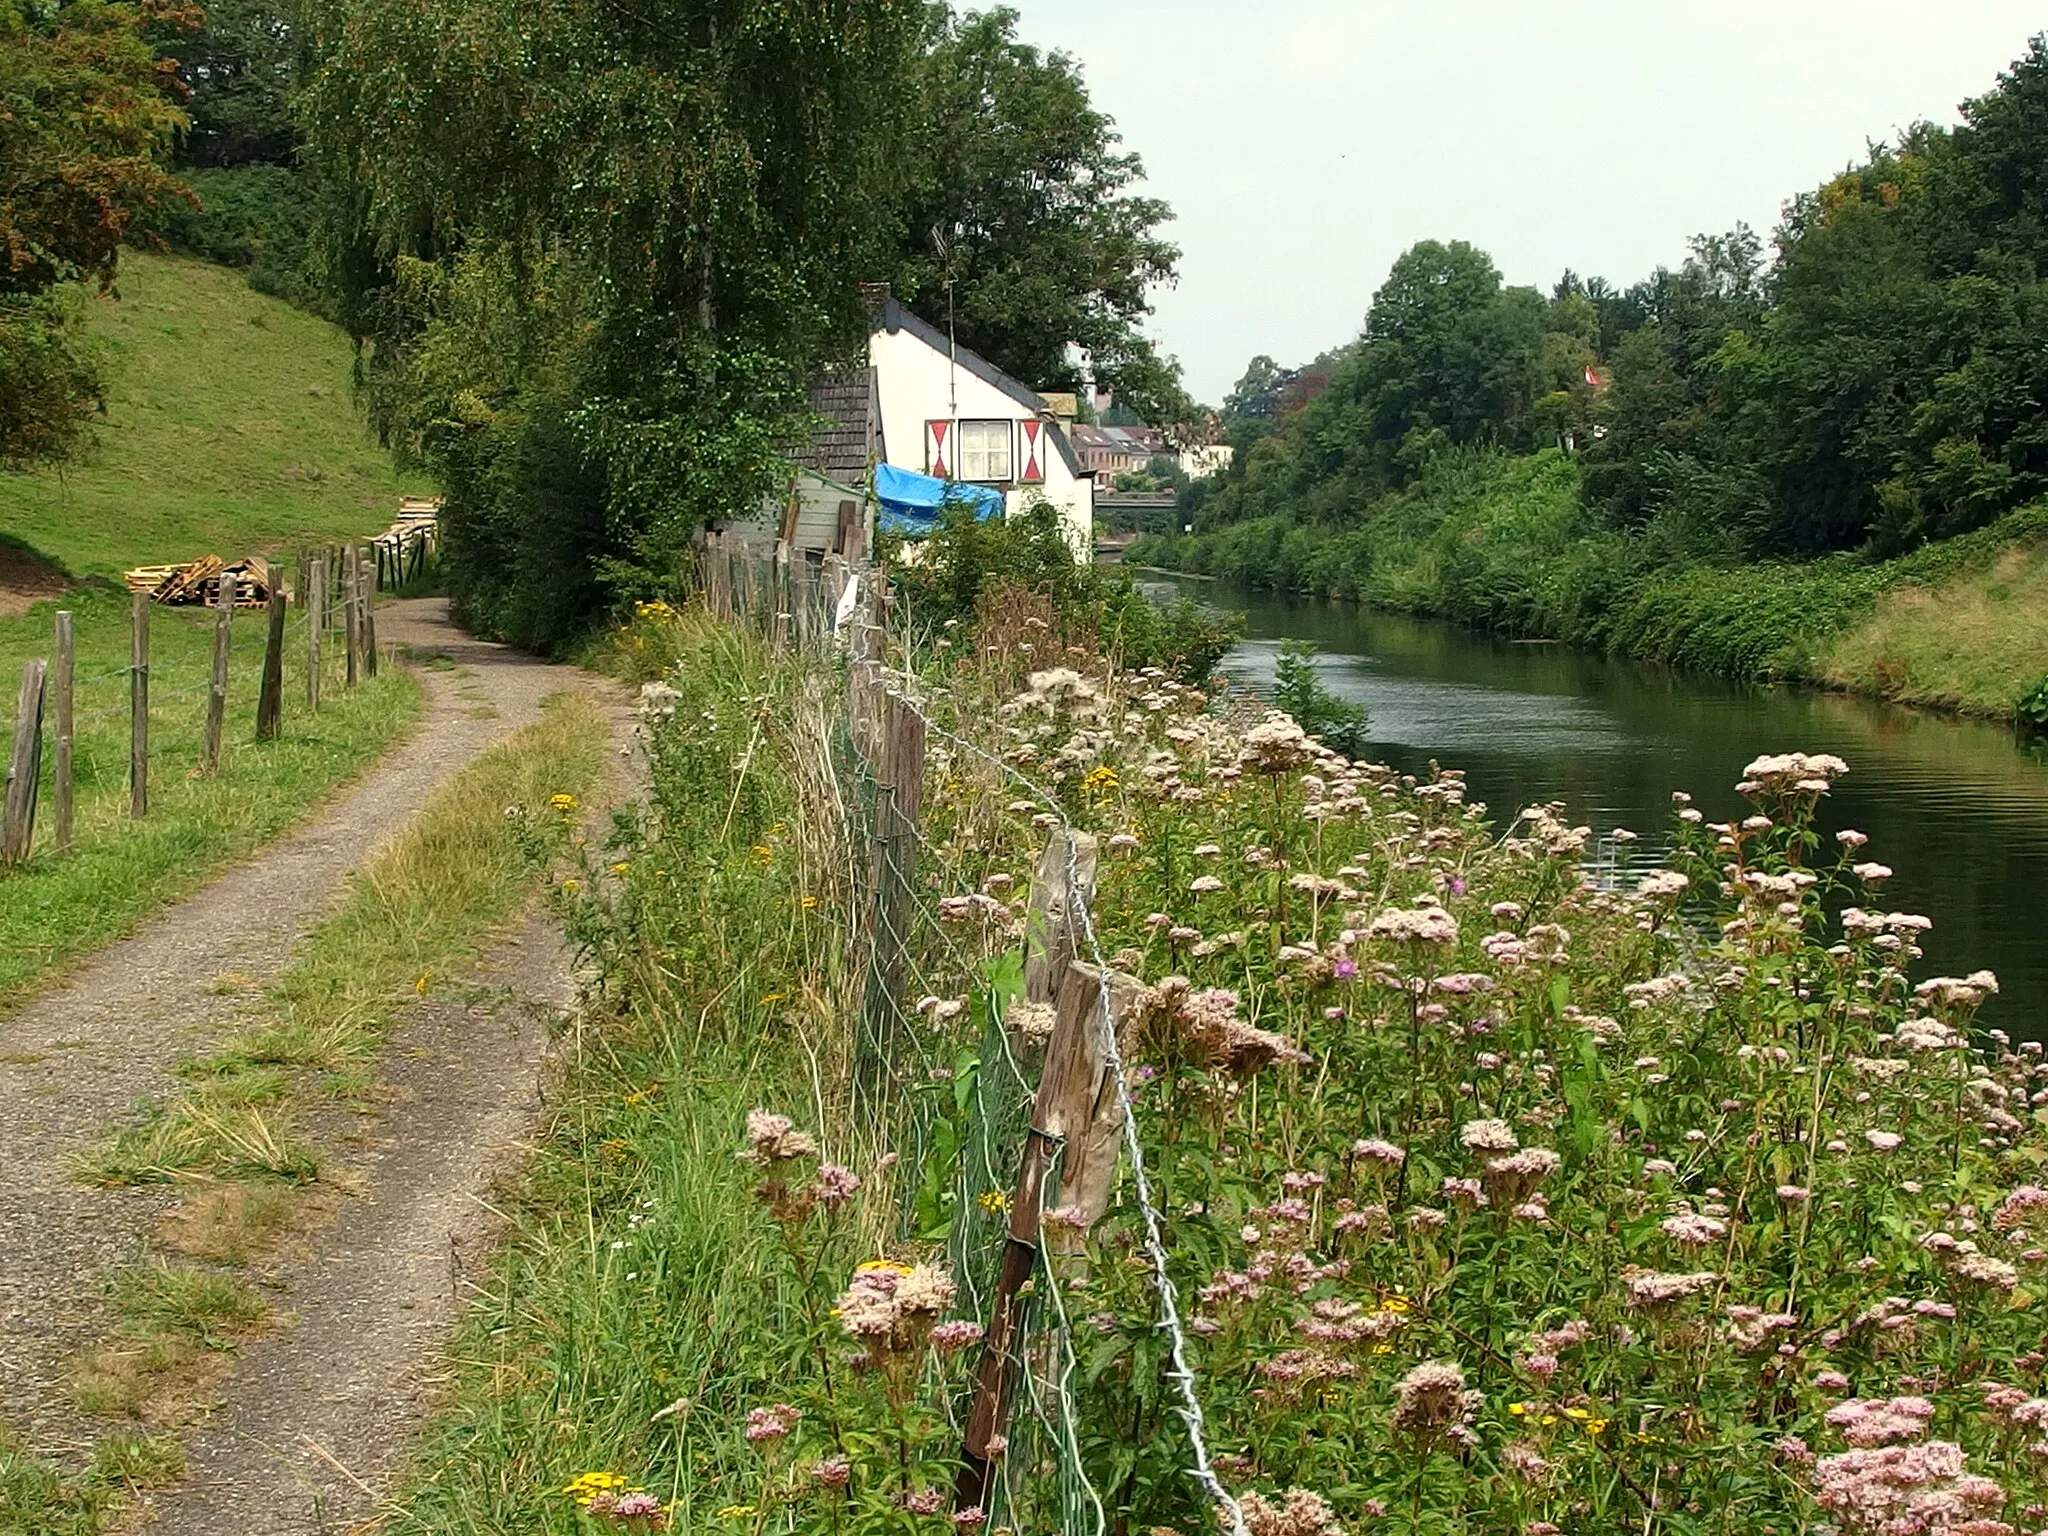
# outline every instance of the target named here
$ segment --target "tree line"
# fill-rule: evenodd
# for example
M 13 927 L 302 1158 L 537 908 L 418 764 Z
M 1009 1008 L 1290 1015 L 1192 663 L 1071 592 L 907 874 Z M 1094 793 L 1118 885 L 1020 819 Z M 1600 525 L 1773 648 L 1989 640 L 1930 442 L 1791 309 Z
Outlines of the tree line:
M 1582 527 L 1590 535 L 1628 534 L 1638 559 L 1724 563 L 1852 550 L 1883 556 L 1982 526 L 2048 492 L 2048 40 L 2038 38 L 1987 94 L 1963 104 L 1959 126 L 1918 125 L 1786 208 L 1771 257 L 1750 229 L 1696 239 L 1686 260 L 1625 288 L 1567 273 L 1549 293 L 1507 285 L 1486 254 L 1462 242 L 1423 241 L 1397 260 L 1357 339 L 1298 371 L 1256 358 L 1224 406 L 1225 427 L 1239 451 L 1231 472 L 1192 499 L 1199 531 L 1271 519 L 1272 537 L 1365 527 L 1400 502 L 1407 517 L 1419 482 L 1457 453 L 1566 451 L 1576 463 Z
M 957 13 L 941 0 L 694 0 L 654 11 L 631 0 L 229 0 L 172 11 L 163 0 L 0 0 L 0 95 L 34 98 L 69 137 L 29 165 L 0 126 L 0 207 L 23 186 L 61 182 L 71 152 L 98 152 L 149 174 L 117 192 L 99 242 L 59 252 L 31 274 L 46 336 L 65 336 L 64 284 L 112 269 L 121 239 L 149 238 L 249 268 L 252 282 L 330 316 L 358 341 L 361 385 L 380 434 L 444 483 L 449 576 L 466 617 L 486 631 L 546 647 L 569 642 L 600 609 L 663 580 L 696 530 L 774 493 L 811 376 L 862 354 L 865 285 L 880 283 L 1027 383 L 1072 389 L 1084 355 L 1099 382 L 1155 420 L 1189 415 L 1177 368 L 1142 332 L 1149 288 L 1172 277 L 1179 252 L 1161 233 L 1170 210 L 1138 191 L 1144 168 L 1095 104 L 1074 59 L 1021 42 L 1012 10 Z M 5 445 L 15 464 L 70 452 L 96 383 L 85 366 L 46 379 L 49 431 Z M 100 145 L 94 106 L 117 69 L 137 121 Z M 105 55 L 52 77 L 47 64 L 89 33 Z M 0 391 L 27 376 L 10 341 L 0 355 Z

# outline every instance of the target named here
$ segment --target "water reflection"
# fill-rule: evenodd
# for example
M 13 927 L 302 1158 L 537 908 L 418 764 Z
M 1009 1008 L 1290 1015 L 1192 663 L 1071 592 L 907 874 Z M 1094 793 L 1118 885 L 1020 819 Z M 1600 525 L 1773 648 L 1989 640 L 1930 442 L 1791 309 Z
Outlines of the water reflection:
M 1855 826 L 1872 838 L 1866 854 L 1896 868 L 1883 896 L 1887 907 L 1928 913 L 1937 925 L 1926 941 L 1928 972 L 1994 968 L 2005 990 L 1985 1018 L 2023 1038 L 2048 1038 L 2048 928 L 2042 913 L 2048 886 L 2048 766 L 2001 727 L 1942 719 L 1869 702 L 1797 690 L 1739 685 L 1320 602 L 1273 597 L 1162 577 L 1146 583 L 1165 593 L 1178 589 L 1247 614 L 1247 640 L 1225 660 L 1226 672 L 1257 685 L 1270 682 L 1281 639 L 1308 638 L 1323 648 L 1318 662 L 1332 690 L 1369 706 L 1371 737 L 1388 762 L 1415 772 L 1434 759 L 1466 769 L 1474 796 L 1506 815 L 1529 803 L 1558 800 L 1602 834 L 1622 825 L 1642 833 L 1650 850 L 1670 823 L 1672 789 L 1689 789 L 1712 820 L 1743 808 L 1731 789 L 1745 763 L 1759 753 L 1795 750 L 1836 752 L 1853 769 L 1822 809 L 1826 831 Z

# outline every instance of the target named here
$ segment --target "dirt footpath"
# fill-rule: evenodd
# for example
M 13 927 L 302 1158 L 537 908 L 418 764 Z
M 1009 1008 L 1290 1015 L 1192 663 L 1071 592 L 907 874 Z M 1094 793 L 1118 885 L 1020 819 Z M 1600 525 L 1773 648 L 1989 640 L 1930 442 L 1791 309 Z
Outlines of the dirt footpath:
M 427 795 L 494 743 L 535 718 L 544 696 L 578 686 L 606 693 L 623 743 L 629 716 L 622 694 L 594 678 L 467 637 L 449 623 L 442 600 L 422 598 L 379 609 L 380 637 L 457 663 L 419 674 L 428 693 L 422 722 L 411 738 L 307 824 L 79 968 L 65 984 L 0 1022 L 0 1417 L 38 1452 L 73 1460 L 106 1427 L 78 1416 L 63 1383 L 68 1364 L 108 1330 L 105 1279 L 138 1256 L 171 1195 L 86 1187 L 69 1177 L 65 1162 L 133 1115 L 136 1102 L 177 1092 L 174 1065 L 229 1034 L 372 851 L 402 827 Z M 512 1159 L 531 1119 L 546 1015 L 570 998 L 560 936 L 538 919 L 488 957 L 468 992 L 451 988 L 412 1007 L 388 1048 L 383 1075 L 393 1091 L 360 1168 L 365 1183 L 332 1225 L 267 1281 L 290 1324 L 253 1345 L 217 1391 L 226 1406 L 191 1437 L 189 1483 L 157 1499 L 155 1530 L 223 1535 L 341 1530 L 377 1505 L 376 1478 L 395 1467 L 428 1389 L 427 1377 L 484 1234 L 491 1172 Z

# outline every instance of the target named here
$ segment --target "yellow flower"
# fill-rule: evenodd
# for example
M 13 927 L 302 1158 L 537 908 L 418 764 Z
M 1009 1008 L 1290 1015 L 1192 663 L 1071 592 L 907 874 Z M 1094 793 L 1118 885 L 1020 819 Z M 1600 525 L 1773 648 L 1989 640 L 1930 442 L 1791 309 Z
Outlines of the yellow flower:
M 623 876 L 630 870 L 630 863 L 626 861 L 612 863 L 611 872 L 616 876 Z
M 561 881 L 561 890 L 570 895 L 575 895 L 581 891 L 581 881 L 572 878 Z
M 1008 1193 L 998 1190 L 988 1190 L 976 1197 L 976 1203 L 986 1212 L 993 1215 L 1006 1211 L 1010 1203 Z
M 565 793 L 557 793 L 550 796 L 549 805 L 557 811 L 566 812 L 574 810 L 578 803 L 573 795 Z
M 1371 1353 L 1377 1356 L 1394 1354 L 1394 1346 L 1386 1343 L 1377 1343 L 1372 1348 Z
M 416 981 L 414 989 L 417 995 L 424 997 L 429 993 L 431 978 L 431 972 L 423 972 Z
M 771 836 L 780 837 L 787 835 L 788 827 L 786 823 L 779 821 L 771 826 L 770 831 Z
M 772 864 L 774 859 L 774 851 L 771 847 L 764 845 L 754 845 L 751 850 L 751 856 L 759 864 L 765 867 Z
M 779 990 L 765 995 L 760 1000 L 760 1005 L 764 1006 L 784 1001 L 787 995 Z
M 1091 793 L 1104 794 L 1119 787 L 1119 780 L 1115 771 L 1106 765 L 1099 765 L 1088 773 L 1083 781 L 1085 786 Z
M 1381 1302 L 1380 1309 L 1384 1313 L 1406 1314 L 1412 1311 L 1412 1304 L 1407 1297 L 1396 1294 L 1385 1297 Z
M 1603 1432 L 1610 1422 L 1607 1418 L 1589 1418 L 1583 1426 L 1589 1436 L 1597 1436 Z
M 813 910 L 820 904 L 817 897 L 813 895 L 806 895 L 801 898 L 801 906 L 805 911 Z
M 1527 1402 L 1512 1402 L 1507 1405 L 1510 1415 L 1519 1417 L 1527 1414 L 1534 1405 Z
M 1587 1420 L 1592 1416 L 1588 1410 L 1582 1407 L 1568 1407 L 1564 1411 L 1566 1417 L 1577 1420 Z
M 580 1475 L 563 1489 L 564 1493 L 586 1504 L 600 1494 L 616 1490 L 625 1486 L 627 1480 L 621 1475 L 607 1471 L 592 1471 Z
M 741 1519 L 754 1517 L 758 1512 L 754 1506 L 741 1504 L 735 1504 L 722 1507 L 717 1512 L 717 1518 L 724 1519 Z
M 877 1259 L 863 1262 L 856 1266 L 856 1273 L 893 1272 L 901 1276 L 908 1276 L 912 1271 L 912 1266 L 895 1260 Z

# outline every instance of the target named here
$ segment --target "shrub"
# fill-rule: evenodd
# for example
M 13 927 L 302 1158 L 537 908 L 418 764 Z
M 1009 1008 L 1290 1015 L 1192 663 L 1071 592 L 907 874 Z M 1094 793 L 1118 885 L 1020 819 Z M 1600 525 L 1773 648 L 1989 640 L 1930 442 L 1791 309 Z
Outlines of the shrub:
M 1274 701 L 1309 734 L 1346 757 L 1362 757 L 1367 750 L 1367 708 L 1339 697 L 1327 687 L 1312 659 L 1317 649 L 1312 642 L 1293 640 L 1283 642 L 1276 666 Z
M 965 509 L 947 510 L 931 537 L 916 546 L 887 540 L 882 553 L 895 564 L 894 580 L 913 630 L 930 638 L 948 627 L 974 623 L 991 593 L 1010 588 L 1044 597 L 1066 634 L 1065 644 L 1083 644 L 1135 669 L 1155 668 L 1190 683 L 1205 680 L 1242 633 L 1242 620 L 1183 598 L 1170 605 L 1155 604 L 1138 592 L 1127 573 L 1081 561 L 1074 552 L 1054 508 L 1040 500 L 1016 517 L 979 521 Z

